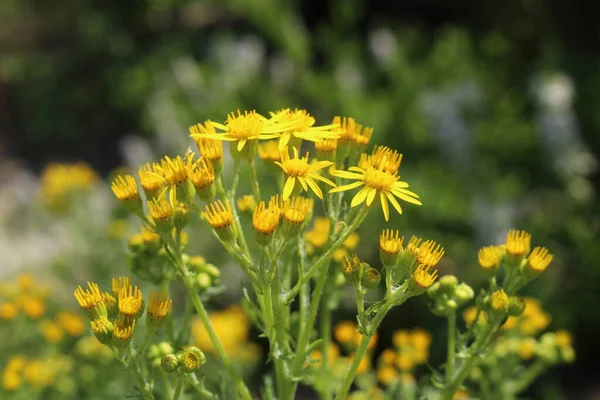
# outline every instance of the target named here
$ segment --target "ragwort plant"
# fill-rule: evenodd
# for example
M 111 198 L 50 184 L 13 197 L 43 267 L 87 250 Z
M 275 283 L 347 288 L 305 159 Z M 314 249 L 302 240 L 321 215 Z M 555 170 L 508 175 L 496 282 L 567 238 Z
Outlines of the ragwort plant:
M 354 382 L 353 398 L 385 396 L 418 397 L 449 399 L 492 387 L 472 373 L 504 363 L 492 351 L 506 321 L 524 314 L 525 302 L 518 297 L 519 290 L 545 270 L 553 258 L 544 247 L 529 248 L 531 237 L 527 232 L 509 231 L 505 245 L 483 248 L 478 260 L 489 277 L 489 286 L 478 295 L 466 284 L 449 275 L 439 279 L 436 266 L 446 252 L 440 244 L 415 237 L 405 240 L 397 230 L 387 229 L 380 235 L 380 266 L 372 267 L 347 250 L 368 213 L 380 208 L 388 222 L 391 208 L 401 214 L 403 210 L 398 200 L 421 206 L 419 198 L 399 176 L 402 154 L 382 145 L 366 151 L 374 129 L 361 126 L 351 118 L 335 117 L 331 124 L 319 126 L 305 110 L 282 109 L 265 117 L 253 111 L 231 113 L 223 124 L 210 121 L 190 127 L 190 135 L 200 151 L 199 158 L 190 150 L 184 155 L 141 166 L 138 183 L 132 175 L 118 176 L 111 186 L 115 196 L 144 223 L 141 232 L 130 239 L 130 270 L 139 278 L 160 286 L 145 302 L 141 290 L 125 278 L 115 278 L 111 293 L 103 292 L 94 282 L 76 290 L 75 296 L 89 317 L 94 335 L 113 350 L 125 368 L 132 370 L 142 398 L 179 398 L 182 393 L 194 392 L 206 398 L 256 398 L 227 353 L 204 305 L 218 289 L 219 270 L 184 253 L 189 239 L 185 230 L 192 217 L 203 220 L 246 275 L 245 304 L 249 319 L 268 341 L 271 373 L 266 373 L 259 397 L 270 399 L 293 399 L 300 383 L 313 387 L 322 399 L 346 399 Z M 426 362 L 431 337 L 425 333 L 397 333 L 397 352 L 383 352 L 375 379 L 355 378 L 369 369 L 377 329 L 391 309 L 427 292 L 433 313 L 448 320 L 447 362 L 419 387 L 411 374 L 414 367 Z M 568 360 L 570 342 L 555 335 L 532 346 L 531 354 L 539 354 L 538 360 L 516 378 L 502 383 L 506 396 L 519 394 L 551 363 Z M 341 369 L 333 364 L 337 354 L 332 339 L 331 316 L 345 283 L 355 288 L 357 320 L 349 329 L 352 347 Z M 205 385 L 201 365 L 207 360 L 201 349 L 188 345 L 192 315 L 195 311 L 225 372 L 220 385 Z M 148 345 L 163 326 L 169 342 L 160 362 L 163 378 L 149 373 L 143 356 Z M 179 280 L 186 289 L 186 314 L 175 323 L 171 312 L 170 281 Z M 257 174 L 256 160 L 261 158 L 275 178 L 276 193 L 267 196 Z M 464 332 L 457 328 L 458 309 L 475 299 L 475 316 Z M 234 162 L 231 181 L 225 183 L 222 142 L 229 142 Z M 248 169 L 252 195 L 237 196 L 240 171 Z M 145 309 L 145 335 L 139 342 L 131 340 L 140 327 Z M 364 296 L 382 285 L 384 289 L 376 300 Z M 514 361 L 506 369 L 508 375 L 525 367 Z M 304 149 L 303 142 L 313 142 L 316 159 Z M 308 230 L 313 214 L 318 214 L 313 228 Z M 386 390 L 376 389 L 378 380 Z

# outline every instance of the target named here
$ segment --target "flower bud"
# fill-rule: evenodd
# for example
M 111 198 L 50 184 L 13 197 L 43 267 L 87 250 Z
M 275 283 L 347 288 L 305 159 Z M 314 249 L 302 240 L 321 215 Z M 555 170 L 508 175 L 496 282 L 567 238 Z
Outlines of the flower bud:
M 457 286 L 454 293 L 457 300 L 460 305 L 461 305 L 474 298 L 474 292 L 472 288 L 470 286 L 463 282 Z
M 509 298 L 503 289 L 499 289 L 492 293 L 490 300 L 490 307 L 495 311 L 502 314 L 507 314 L 509 307 Z
M 525 309 L 526 304 L 523 300 L 517 297 L 511 297 L 509 301 L 508 310 L 508 314 L 509 316 L 518 317 L 522 315 Z
M 202 291 L 206 290 L 211 287 L 212 287 L 212 280 L 210 276 L 206 273 L 205 272 L 201 272 L 196 275 L 195 280 L 196 286 Z
M 346 279 L 350 282 L 354 282 L 357 276 L 360 269 L 361 262 L 357 255 L 354 255 L 350 257 L 344 257 L 342 265 L 342 271 Z
M 199 349 L 197 347 L 191 346 L 181 356 L 179 361 L 181 366 L 185 372 L 193 372 L 206 362 L 206 358 L 203 352 Z
M 161 370 L 166 373 L 173 373 L 177 371 L 179 367 L 179 361 L 178 357 L 174 354 L 167 354 L 161 359 L 160 364 Z
M 132 235 L 131 235 L 128 240 L 128 247 L 130 251 L 135 253 L 143 250 L 144 248 L 144 243 L 142 234 L 137 233 Z
M 397 265 L 399 260 L 402 249 L 402 245 L 404 237 L 399 237 L 399 231 L 384 230 L 380 236 L 380 259 L 383 265 L 387 268 L 391 268 Z
M 445 293 L 450 294 L 454 293 L 455 290 L 458 284 L 458 279 L 453 275 L 444 275 L 446 276 L 442 276 L 439 280 L 440 286 L 440 290 Z
M 367 265 L 363 272 L 361 281 L 362 285 L 366 288 L 374 288 L 378 286 L 381 281 L 381 273 L 377 270 L 373 268 L 368 267 L 368 264 L 364 263 L 363 264 Z
M 207 263 L 204 257 L 200 256 L 194 256 L 189 258 L 189 259 L 186 263 L 188 267 L 191 270 L 197 272 L 201 271 L 203 266 Z
M 173 224 L 177 229 L 181 230 L 185 228 L 189 224 L 190 220 L 190 216 L 189 207 L 183 203 L 178 203 L 175 207 L 173 211 Z
M 110 344 L 112 339 L 114 327 L 113 325 L 106 317 L 102 316 L 90 322 L 93 334 L 97 338 L 99 342 L 106 345 Z
M 440 292 L 440 283 L 438 282 L 434 282 L 427 290 L 427 294 L 430 298 L 435 299 L 438 295 Z

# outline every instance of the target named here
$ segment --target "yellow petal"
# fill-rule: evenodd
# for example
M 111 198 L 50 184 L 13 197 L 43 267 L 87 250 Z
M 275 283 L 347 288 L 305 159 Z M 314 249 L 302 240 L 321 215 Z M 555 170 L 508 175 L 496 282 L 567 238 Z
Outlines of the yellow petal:
M 241 152 L 244 147 L 246 143 L 246 139 L 242 139 L 238 141 L 237 147 L 237 151 L 240 152 Z
M 310 175 L 310 178 L 318 180 L 323 182 L 333 187 L 337 186 L 335 184 L 335 183 L 328 179 L 317 174 L 318 173 L 314 173 Z M 360 184 L 362 184 L 362 182 L 357 182 Z
M 360 182 L 354 182 L 350 184 L 341 186 L 339 186 L 330 190 L 329 193 L 333 193 L 338 192 L 349 190 L 356 188 L 364 184 L 363 183 L 363 182 L 358 181 Z
M 284 133 L 281 137 L 279 143 L 279 150 L 282 151 L 287 145 L 288 144 L 291 137 L 291 134 L 289 133 Z
M 307 191 L 308 189 L 306 181 L 306 178 L 302 177 L 297 177 L 297 178 L 300 182 L 304 191 Z
M 323 198 L 323 194 L 320 188 L 312 179 L 308 178 L 307 177 L 306 181 L 311 188 L 317 196 L 321 199 Z
M 367 206 L 371 206 L 371 205 L 374 200 L 377 193 L 377 190 L 373 189 L 370 189 L 368 193 L 366 201 L 367 201 Z
M 351 203 L 351 207 L 354 207 L 364 202 L 370 189 L 367 187 L 363 187 L 353 198 Z
M 384 215 L 385 220 L 388 221 L 389 221 L 389 206 L 385 195 L 382 191 L 380 194 L 380 199 Z
M 402 214 L 402 209 L 399 203 L 398 202 L 391 193 L 387 192 L 386 195 L 386 196 L 390 201 L 396 210 L 399 214 Z
M 283 200 L 288 200 L 290 196 L 293 191 L 295 184 L 295 177 L 288 177 L 284 186 L 283 193 Z

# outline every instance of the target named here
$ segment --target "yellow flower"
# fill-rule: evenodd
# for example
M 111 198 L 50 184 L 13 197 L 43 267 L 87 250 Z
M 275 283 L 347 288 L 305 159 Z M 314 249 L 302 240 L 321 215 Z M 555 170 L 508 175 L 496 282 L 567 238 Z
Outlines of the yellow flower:
M 235 230 L 231 205 L 227 201 L 224 205 L 221 199 L 217 201 L 206 205 L 205 210 L 201 213 L 206 220 L 217 233 L 222 240 L 231 240 L 235 238 L 236 234 Z
M 418 205 L 423 205 L 418 199 L 418 195 L 406 189 L 409 187 L 408 183 L 402 181 L 398 181 L 398 175 L 367 165 L 365 169 L 358 167 L 351 167 L 346 171 L 336 171 L 332 173 L 334 176 L 346 179 L 358 180 L 350 184 L 338 187 L 330 190 L 331 193 L 349 190 L 362 186 L 361 190 L 354 196 L 351 202 L 351 207 L 355 207 L 365 202 L 369 207 L 377 197 L 380 200 L 386 221 L 389 221 L 389 212 L 388 199 L 399 214 L 403 213 L 400 205 L 394 196 L 411 203 Z
M 88 289 L 84 291 L 81 286 L 77 286 L 77 289 L 75 289 L 75 297 L 80 306 L 85 310 L 90 310 L 97 306 L 96 305 L 102 301 L 102 293 L 101 293 L 97 283 L 92 282 L 88 282 Z
M 43 361 L 39 360 L 33 360 L 28 362 L 25 366 L 23 370 L 23 375 L 26 381 L 32 386 L 39 389 L 49 386 L 53 382 L 54 378 L 54 370 L 48 367 Z
M 18 309 L 16 305 L 12 303 L 6 302 L 1 304 L 0 305 L 0 320 L 11 320 L 15 318 L 18 314 Z
M 36 319 L 41 317 L 45 312 L 46 307 L 44 302 L 40 299 L 36 297 L 31 296 L 23 296 L 20 300 L 20 304 L 23 311 L 29 318 Z
M 156 228 L 162 231 L 169 231 L 172 226 L 172 222 L 173 210 L 175 203 L 170 203 L 166 200 L 162 198 L 155 198 L 147 203 L 151 218 L 156 223 Z
M 278 141 L 274 140 L 270 140 L 262 142 L 258 146 L 258 154 L 260 158 L 264 161 L 273 162 L 277 162 L 281 160 L 281 152 L 279 148 Z
M 549 253 L 548 249 L 541 247 L 535 247 L 529 255 L 527 261 L 527 265 L 532 271 L 536 273 L 540 273 L 544 271 L 549 265 L 553 259 L 553 255 Z
M 90 166 L 84 163 L 77 163 L 75 164 L 51 164 L 45 167 L 41 177 L 41 194 L 44 201 L 48 206 L 57 211 L 63 211 L 68 208 L 69 204 L 70 196 L 77 193 L 89 191 L 96 183 L 99 179 L 97 175 Z
M 353 136 L 359 134 L 362 130 L 362 125 L 357 124 L 353 118 L 347 117 L 341 117 L 337 116 L 333 118 L 333 125 L 338 125 L 337 131 L 339 132 L 339 141 L 352 141 Z
M 431 267 L 435 266 L 441 259 L 445 252 L 445 251 L 440 245 L 433 241 L 429 240 L 422 243 L 419 247 L 419 249 L 416 257 L 419 264 L 426 266 Z
M 379 358 L 379 363 L 386 366 L 392 366 L 395 360 L 396 354 L 395 350 L 391 348 L 389 348 L 384 350 L 381 354 Z
M 315 180 L 323 182 L 331 186 L 335 187 L 334 183 L 328 179 L 323 177 L 316 172 L 333 164 L 329 161 L 318 161 L 312 164 L 308 163 L 309 152 L 304 157 L 299 158 L 298 149 L 294 147 L 293 150 L 294 157 L 290 158 L 287 147 L 282 154 L 281 162 L 274 162 L 282 168 L 287 177 L 283 191 L 283 201 L 288 200 L 294 192 L 308 191 L 309 186 L 319 198 L 323 199 L 323 194 Z
M 237 143 L 236 148 L 239 153 L 243 150 L 247 142 L 255 140 L 264 140 L 279 137 L 282 131 L 291 126 L 290 124 L 281 124 L 277 121 L 273 119 L 268 119 L 254 111 L 250 112 L 246 111 L 243 115 L 238 109 L 237 116 L 234 112 L 228 115 L 225 125 L 211 121 L 206 121 L 210 124 L 223 132 L 219 133 L 204 133 L 202 137 L 210 139 L 223 140 Z
M 62 340 L 64 336 L 64 332 L 62 328 L 56 323 L 49 320 L 45 320 L 40 323 L 39 327 L 40 331 L 43 335 L 47 342 L 53 344 L 57 343 Z
M 126 276 L 124 276 L 120 277 L 112 278 L 112 292 L 115 297 L 118 297 L 120 292 L 124 289 L 128 291 L 131 285 L 130 281 L 130 277 Z
M 118 305 L 119 311 L 128 323 L 133 319 L 138 316 L 142 308 L 143 302 L 142 293 L 137 286 L 130 286 L 126 289 L 122 289 L 119 293 L 118 298 Z
M 125 202 L 135 200 L 138 198 L 139 194 L 137 185 L 133 176 L 129 175 L 123 176 L 117 176 L 115 180 L 111 183 L 111 188 L 118 200 Z
M 333 332 L 333 335 L 337 341 L 341 344 L 348 344 L 354 341 L 355 336 L 359 335 L 357 331 L 357 326 L 355 322 L 349 321 L 342 321 L 335 325 Z
M 398 369 L 402 371 L 408 371 L 412 369 L 414 365 L 413 359 L 411 357 L 407 352 L 400 352 L 402 353 L 398 353 L 395 360 L 395 364 Z
M 22 379 L 21 379 L 20 375 L 12 371 L 4 370 L 2 376 L 2 388 L 8 392 L 13 391 L 19 389 L 22 383 Z
M 399 377 L 399 373 L 395 368 L 388 366 L 383 366 L 377 369 L 377 379 L 382 385 L 389 386 L 395 382 Z
M 318 158 L 328 160 L 332 160 L 335 152 L 337 148 L 337 139 L 325 139 L 314 143 L 316 152 Z
M 508 308 L 509 298 L 505 291 L 502 288 L 493 292 L 491 296 L 490 305 L 493 310 L 501 312 L 505 312 Z
M 165 179 L 163 175 L 162 170 L 159 164 L 155 163 L 151 166 L 148 162 L 146 164 L 140 167 L 138 171 L 138 175 L 140 179 L 141 186 L 146 194 L 147 199 L 149 200 L 156 197 L 162 193 L 161 188 L 162 190 Z
M 79 336 L 83 334 L 85 330 L 85 324 L 82 318 L 78 315 L 71 312 L 63 311 L 58 313 L 56 318 L 59 324 L 63 329 L 67 331 L 69 335 L 74 336 Z
M 517 257 L 522 257 L 529 251 L 530 247 L 531 235 L 525 231 L 509 230 L 506 239 L 506 252 L 512 256 Z
M 367 169 L 370 166 L 374 168 L 391 174 L 395 174 L 398 172 L 403 156 L 404 155 L 386 146 L 375 146 L 375 147 L 371 154 L 369 155 L 363 153 L 358 163 L 359 168 Z
M 190 127 L 190 135 L 197 145 L 201 155 L 206 159 L 210 161 L 216 173 L 220 173 L 223 165 L 223 156 L 222 141 L 207 138 L 207 134 L 217 135 L 213 125 L 207 121 L 204 125 L 200 124 Z
M 500 262 L 500 258 L 502 254 L 501 250 L 496 246 L 487 246 L 489 247 L 484 247 L 479 250 L 478 255 L 478 260 L 481 267 L 485 270 L 490 270 L 496 268 Z
M 23 273 L 18 276 L 17 279 L 18 284 L 22 291 L 26 292 L 31 290 L 34 286 L 35 282 L 35 277 L 30 273 Z
M 250 321 L 241 307 L 234 306 L 219 312 L 210 313 L 210 319 L 217 334 L 227 354 L 231 356 L 235 356 L 240 347 L 247 341 L 250 327 Z M 192 336 L 196 346 L 207 352 L 215 353 L 215 349 L 209 335 L 201 321 L 197 319 L 192 322 Z
M 386 229 L 381 233 L 380 238 L 380 250 L 386 254 L 391 255 L 396 255 L 402 250 L 402 246 L 404 238 L 399 236 L 399 231 L 397 230 L 393 231 L 393 230 Z
M 432 266 L 420 264 L 415 271 L 412 276 L 412 280 L 419 288 L 426 289 L 433 284 L 436 279 L 438 275 L 438 271 L 436 270 L 431 271 Z
M 476 306 L 472 306 L 468 308 L 463 312 L 463 318 L 467 326 L 470 326 L 475 320 L 477 317 L 477 323 L 481 323 L 486 321 L 486 314 L 483 312 L 478 312 L 478 310 Z
M 258 205 L 254 211 L 253 216 L 253 225 L 254 229 L 258 234 L 266 236 L 272 235 L 278 226 L 280 217 L 280 213 L 276 211 L 271 208 L 267 208 L 265 202 L 261 201 Z
M 558 330 L 555 334 L 555 339 L 557 346 L 561 347 L 562 348 L 571 346 L 573 342 L 573 337 L 571 333 L 565 330 Z
M 347 239 L 341 244 L 347 249 L 351 250 L 355 249 L 358 245 L 360 240 L 360 237 L 358 233 L 354 232 L 353 233 L 349 235 Z
M 191 195 L 185 185 L 188 181 L 189 173 L 195 171 L 194 158 L 194 152 L 188 151 L 184 157 L 178 156 L 172 160 L 170 157 L 166 156 L 161 160 L 160 167 L 156 166 L 155 170 L 159 172 L 155 174 L 156 177 L 164 179 L 162 180 L 167 186 L 165 190 L 169 189 L 169 200 L 171 205 L 175 205 L 176 199 L 183 201 L 188 201 Z M 179 188 L 179 195 L 177 191 Z M 162 193 L 158 196 L 161 197 Z
M 253 195 L 244 195 L 238 199 L 236 203 L 238 208 L 241 212 L 253 212 L 256 207 L 256 201 Z
M 316 248 L 320 248 L 324 247 L 327 243 L 329 239 L 330 225 L 330 219 L 323 217 L 317 217 L 314 221 L 313 229 L 309 231 L 304 234 L 305 239 L 313 246 Z
M 292 139 L 302 139 L 314 142 L 318 142 L 325 139 L 336 139 L 340 137 L 340 133 L 330 130 L 339 127 L 338 123 L 322 126 L 313 126 L 316 121 L 306 110 L 296 109 L 292 111 L 287 108 L 276 113 L 271 113 L 272 118 L 282 124 L 287 124 L 288 128 L 282 133 L 279 143 L 279 149 L 283 150 Z M 296 144 L 292 142 L 293 147 Z
M 289 223 L 294 225 L 298 225 L 302 224 L 305 220 L 307 216 L 312 210 L 314 200 L 301 197 L 295 197 L 290 200 L 285 201 L 283 205 L 282 215 L 285 221 Z
M 413 348 L 420 350 L 428 350 L 431 344 L 432 340 L 431 334 L 425 330 L 417 327 L 412 329 L 410 333 L 410 342 Z
M 527 337 L 520 341 L 518 351 L 519 357 L 523 360 L 530 360 L 535 355 L 535 351 L 537 343 L 536 339 L 531 337 Z
M 166 293 L 159 294 L 158 292 L 150 292 L 150 299 L 147 312 L 147 317 L 151 325 L 158 327 L 162 323 L 169 312 L 172 304 L 172 300 L 168 296 Z
M 406 330 L 398 330 L 393 333 L 392 340 L 393 343 L 396 348 L 400 348 L 408 346 L 410 343 L 410 333 Z
M 126 347 L 131 341 L 135 330 L 136 321 L 132 320 L 131 324 L 115 322 L 114 326 L 113 337 L 115 346 L 122 348 Z

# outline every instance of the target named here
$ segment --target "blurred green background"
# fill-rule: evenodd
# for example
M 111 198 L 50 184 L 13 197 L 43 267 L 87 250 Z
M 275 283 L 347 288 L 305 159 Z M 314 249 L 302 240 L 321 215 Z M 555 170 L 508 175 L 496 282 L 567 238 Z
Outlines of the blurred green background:
M 541 298 L 553 318 L 552 329 L 564 327 L 574 332 L 577 358 L 575 365 L 550 372 L 535 388 L 545 398 L 560 398 L 554 388 L 561 387 L 567 399 L 600 396 L 597 361 L 600 330 L 600 242 L 599 194 L 600 118 L 597 101 L 600 85 L 597 18 L 586 1 L 510 0 L 501 2 L 309 0 L 304 1 L 248 0 L 203 1 L 185 0 L 64 0 L 58 3 L 35 0 L 3 0 L 0 4 L 0 155 L 37 172 L 48 162 L 84 160 L 105 175 L 114 168 L 132 161 L 132 138 L 145 137 L 157 154 L 184 152 L 189 144 L 186 127 L 209 118 L 219 120 L 234 109 L 254 109 L 264 113 L 285 107 L 305 107 L 323 125 L 334 115 L 353 116 L 361 123 L 375 128 L 374 142 L 394 147 L 405 155 L 401 173 L 423 200 L 423 208 L 406 207 L 405 215 L 392 218 L 391 225 L 406 234 L 417 234 L 443 243 L 449 256 L 440 273 L 454 273 L 474 284 L 481 279 L 476 270 L 476 248 L 501 241 L 510 227 L 531 231 L 534 245 L 545 245 L 556 255 L 553 267 L 526 292 Z M 411 303 L 386 320 L 384 330 L 419 325 L 444 335 L 442 323 L 427 315 L 425 301 Z M 363 235 L 359 254 L 376 258 L 376 246 L 366 237 L 382 228 L 382 218 L 372 217 Z

